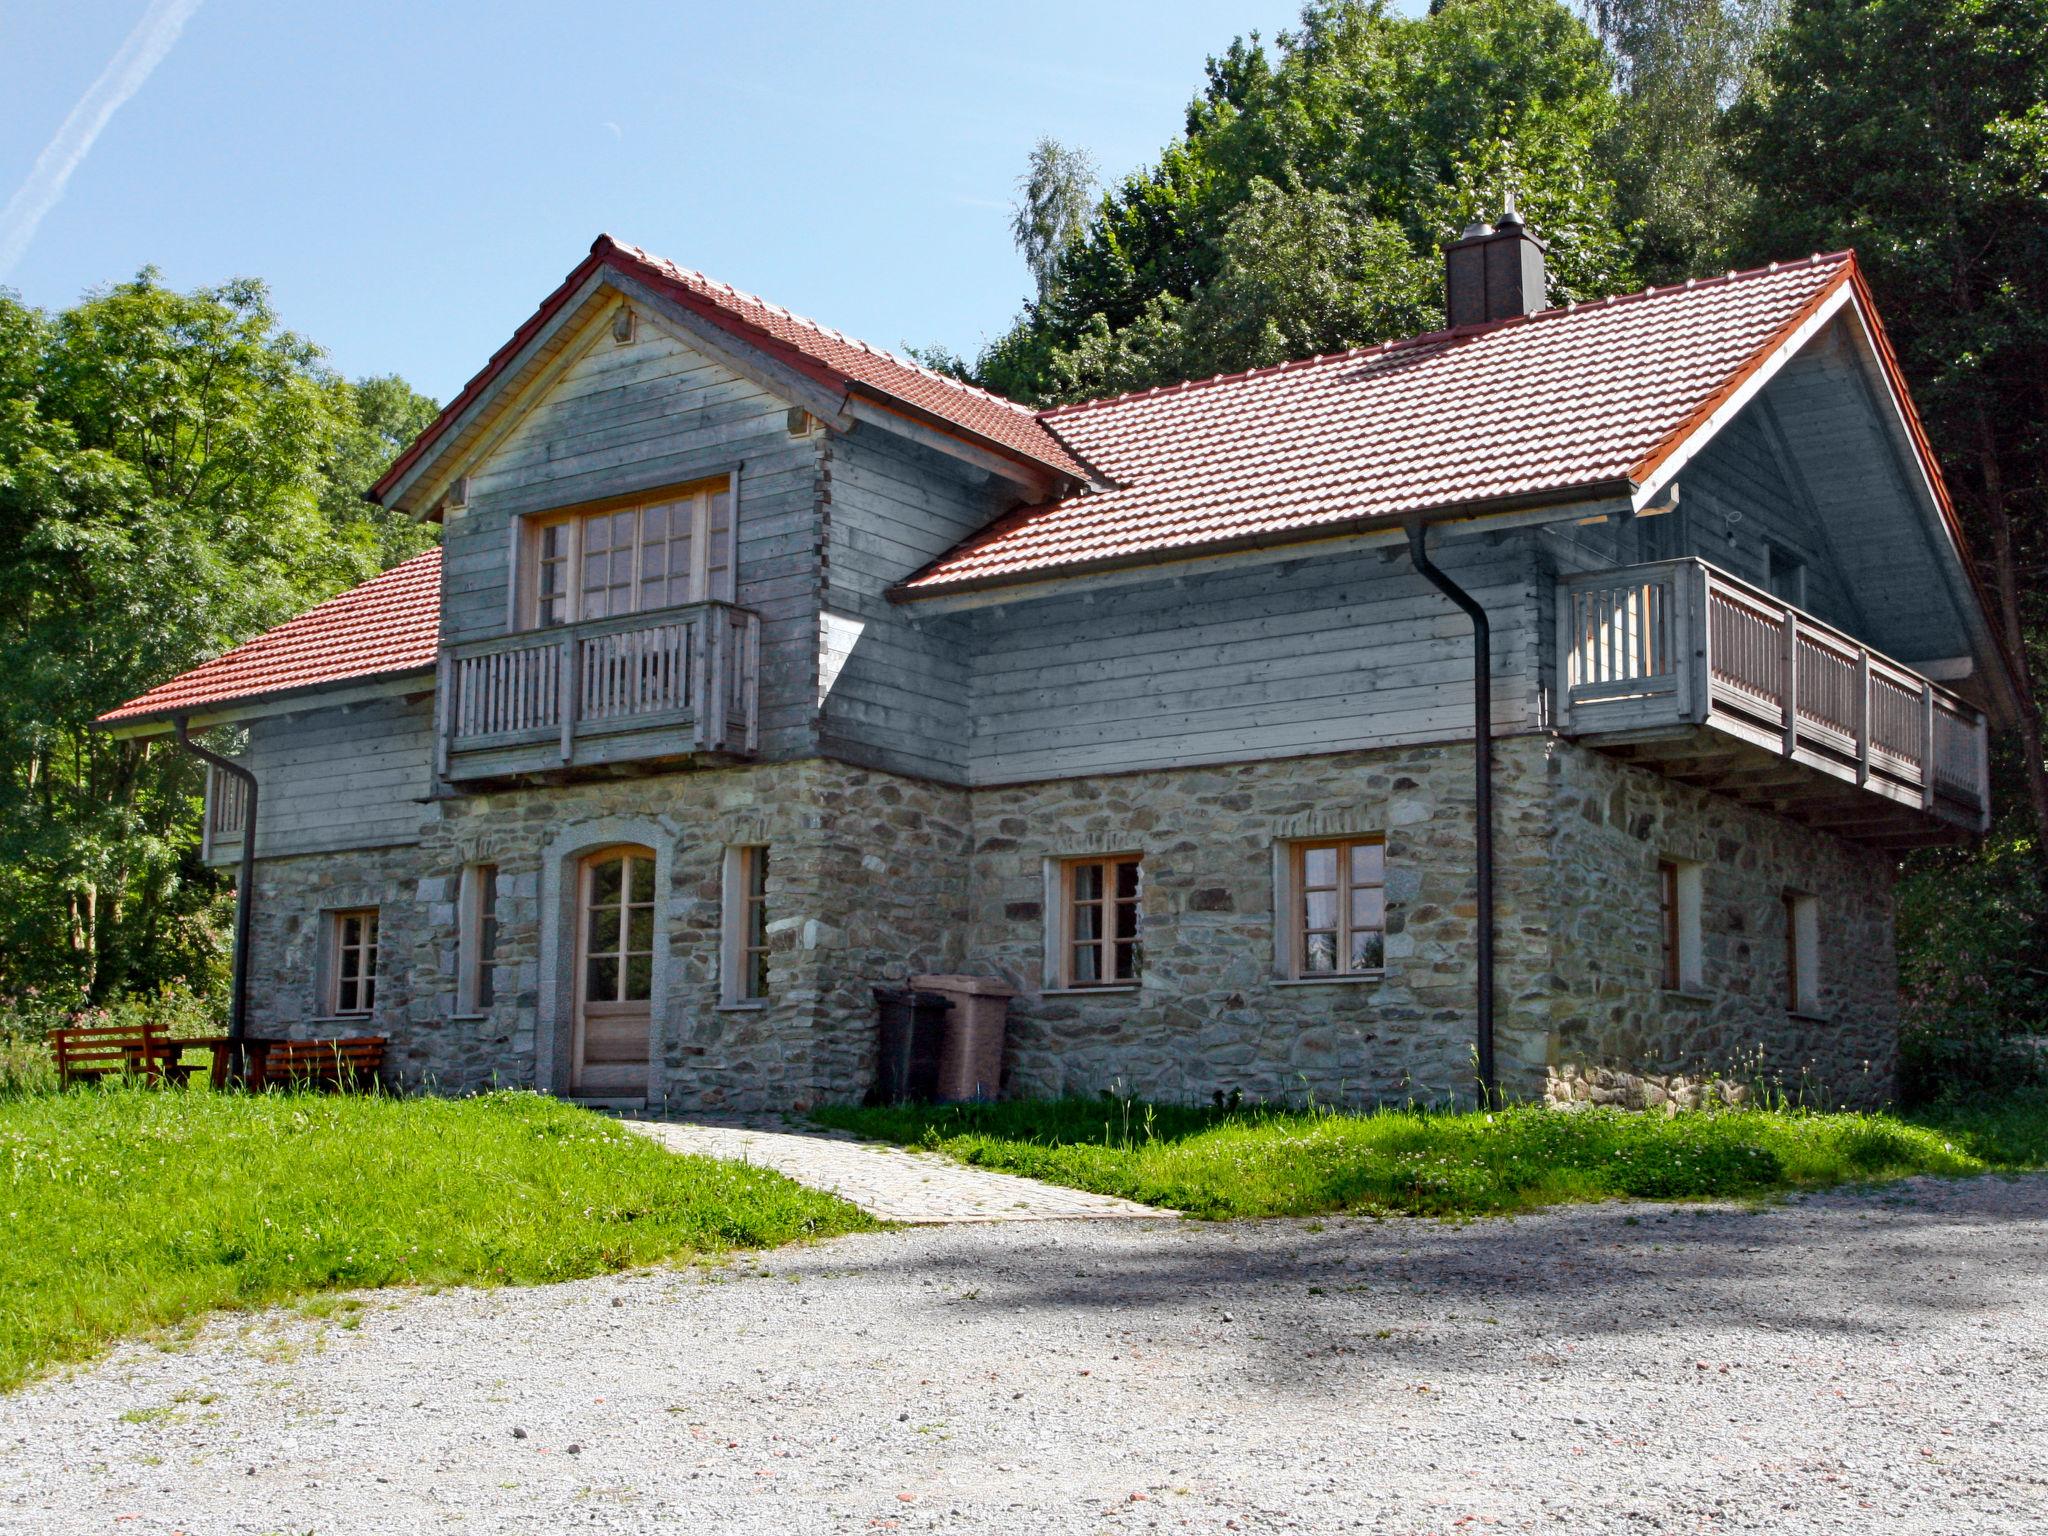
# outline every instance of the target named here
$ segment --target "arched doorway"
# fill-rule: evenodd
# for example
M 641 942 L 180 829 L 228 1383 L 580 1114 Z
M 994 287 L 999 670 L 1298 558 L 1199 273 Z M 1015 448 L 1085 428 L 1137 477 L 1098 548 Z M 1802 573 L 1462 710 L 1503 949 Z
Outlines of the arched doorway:
M 645 1092 L 649 1074 L 653 978 L 656 869 L 653 851 L 635 844 L 607 848 L 581 859 L 578 869 L 576 916 L 577 951 L 575 1023 L 569 1073 L 571 1093 L 597 1095 Z

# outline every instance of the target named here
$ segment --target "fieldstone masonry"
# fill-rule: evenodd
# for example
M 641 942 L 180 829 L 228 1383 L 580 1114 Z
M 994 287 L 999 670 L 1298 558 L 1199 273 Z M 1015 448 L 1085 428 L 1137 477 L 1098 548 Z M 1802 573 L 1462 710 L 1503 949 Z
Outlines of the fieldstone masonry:
M 325 910 L 375 904 L 383 916 L 377 1029 L 393 1036 L 390 1071 L 403 1087 L 457 1093 L 511 1083 L 565 1089 L 568 907 L 575 859 L 610 842 L 654 843 L 668 876 L 657 914 L 657 996 L 651 1102 L 674 1111 L 753 1111 L 859 1097 L 873 1076 L 873 985 L 935 970 L 992 973 L 1017 986 L 1006 1091 L 1016 1096 L 1117 1090 L 1181 1100 L 1434 1101 L 1471 1094 L 1476 953 L 1470 749 L 1441 745 L 963 790 L 821 759 L 475 794 L 424 806 L 418 846 L 261 861 L 253 976 L 257 1028 L 307 1036 L 347 1029 L 319 1016 Z M 1897 1022 L 1888 859 L 1554 739 L 1529 735 L 1497 744 L 1497 1054 L 1503 1082 L 1521 1097 L 1660 1105 L 1763 1080 L 1815 1101 L 1868 1102 L 1889 1096 Z M 1276 935 L 1277 847 L 1292 839 L 1378 833 L 1387 840 L 1386 972 L 1372 980 L 1293 984 L 1282 977 Z M 1047 860 L 1106 851 L 1142 853 L 1143 985 L 1123 992 L 1062 993 L 1044 988 Z M 769 846 L 769 1001 L 722 1006 L 719 970 L 724 849 L 749 842 Z M 1672 856 L 1704 863 L 1703 990 L 1695 997 L 1661 990 L 1656 863 Z M 485 1015 L 455 1012 L 460 870 L 479 861 L 499 866 L 497 997 Z M 1782 893 L 1790 886 L 1821 898 L 1822 1009 L 1813 1019 L 1786 1013 Z

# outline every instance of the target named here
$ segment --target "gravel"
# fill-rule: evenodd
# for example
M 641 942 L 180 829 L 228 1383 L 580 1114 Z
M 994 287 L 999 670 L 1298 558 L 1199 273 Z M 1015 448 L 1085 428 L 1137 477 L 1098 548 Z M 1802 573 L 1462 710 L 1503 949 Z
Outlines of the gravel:
M 1912 1183 L 1761 1208 L 1603 1205 L 1455 1227 L 1418 1221 L 1063 1223 L 901 1230 L 703 1265 L 537 1289 L 364 1295 L 360 1313 L 276 1312 L 214 1319 L 188 1341 L 126 1345 L 105 1361 L 0 1398 L 0 1530 L 37 1532 L 808 1531 L 2005 1531 L 2038 1530 L 2048 1507 L 2048 1177 Z

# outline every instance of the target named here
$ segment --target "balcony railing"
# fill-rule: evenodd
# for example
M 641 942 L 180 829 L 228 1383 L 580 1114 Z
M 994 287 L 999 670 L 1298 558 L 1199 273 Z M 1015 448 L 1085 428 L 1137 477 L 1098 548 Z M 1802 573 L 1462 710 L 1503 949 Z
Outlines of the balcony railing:
M 452 646 L 443 653 L 440 676 L 440 774 L 446 779 L 701 753 L 751 755 L 757 748 L 759 616 L 724 602 L 706 602 L 647 614 L 637 614 Z
M 1566 577 L 1559 587 L 1560 727 L 1575 735 L 1650 732 L 1669 726 L 1708 726 L 1901 803 L 1980 829 L 1988 824 L 1988 748 L 1985 716 L 1968 702 L 1829 625 L 1699 560 L 1680 560 Z

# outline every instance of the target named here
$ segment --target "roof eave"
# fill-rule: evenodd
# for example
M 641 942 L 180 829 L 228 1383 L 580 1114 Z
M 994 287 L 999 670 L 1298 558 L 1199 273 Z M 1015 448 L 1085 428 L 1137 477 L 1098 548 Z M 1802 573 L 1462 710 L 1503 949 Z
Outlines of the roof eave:
M 309 707 L 342 707 L 375 699 L 430 691 L 436 664 L 431 663 L 194 703 L 181 704 L 110 718 L 117 711 L 95 718 L 89 725 L 114 739 L 136 739 L 168 734 L 178 718 L 185 717 L 192 728 L 199 729 L 246 720 L 299 712 Z M 408 681 L 418 679 L 428 683 L 425 690 Z

